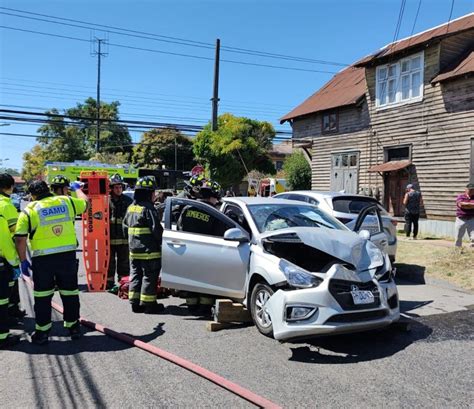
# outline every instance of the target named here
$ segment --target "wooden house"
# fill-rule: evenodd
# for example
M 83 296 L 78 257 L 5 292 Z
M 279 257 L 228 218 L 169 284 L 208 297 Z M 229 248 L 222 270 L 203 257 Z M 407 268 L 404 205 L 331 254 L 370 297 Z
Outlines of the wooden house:
M 335 75 L 328 83 L 282 118 L 281 122 L 290 121 L 293 131 L 294 145 L 302 147 L 311 157 L 313 189 L 361 193 L 377 197 L 394 216 L 403 215 L 402 199 L 407 183 L 415 183 L 423 198 L 423 216 L 428 220 L 455 220 L 455 196 L 463 191 L 469 180 L 474 181 L 474 12 L 450 22 L 388 45 L 375 53 L 362 59 Z M 450 233 L 452 226 L 448 226 L 445 233 Z

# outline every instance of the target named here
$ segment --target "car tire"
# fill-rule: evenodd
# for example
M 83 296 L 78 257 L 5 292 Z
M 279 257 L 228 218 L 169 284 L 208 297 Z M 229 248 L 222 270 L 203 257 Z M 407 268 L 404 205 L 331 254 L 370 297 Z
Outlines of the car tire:
M 251 299 L 251 315 L 254 322 L 259 332 L 268 337 L 273 337 L 273 326 L 271 322 L 271 318 L 267 312 L 266 314 L 264 307 L 269 298 L 273 295 L 274 291 L 268 284 L 264 283 L 258 283 L 252 288 Z

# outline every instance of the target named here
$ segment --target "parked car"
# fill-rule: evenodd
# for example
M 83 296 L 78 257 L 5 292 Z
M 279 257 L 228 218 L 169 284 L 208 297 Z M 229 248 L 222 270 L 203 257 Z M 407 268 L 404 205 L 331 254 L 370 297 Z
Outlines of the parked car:
M 9 196 L 13 204 L 19 213 L 21 210 L 21 196 L 15 193 L 13 193 Z
M 162 253 L 162 285 L 167 288 L 202 293 L 242 302 L 250 311 L 255 325 L 262 334 L 282 340 L 326 334 L 362 331 L 385 326 L 399 319 L 398 294 L 388 256 L 384 254 L 369 239 L 368 231 L 354 232 L 329 214 L 310 204 L 282 199 L 242 197 L 224 198 L 220 211 L 204 203 L 173 197 L 166 200 Z M 213 224 L 214 236 L 181 230 L 182 226 L 174 217 L 176 207 L 192 206 L 197 217 Z M 359 227 L 371 212 L 364 208 L 357 221 Z M 386 239 L 380 222 L 379 237 Z
M 375 205 L 379 208 L 385 233 L 388 241 L 387 252 L 393 264 L 394 260 L 395 262 L 397 249 L 397 233 L 396 228 L 397 222 L 383 207 L 377 200 L 371 197 L 360 195 L 335 192 L 329 192 L 311 191 L 295 191 L 278 194 L 273 197 L 277 198 L 295 200 L 307 202 L 318 206 L 345 224 L 351 229 L 355 227 L 355 222 L 361 210 L 368 205 Z M 366 229 L 370 230 L 370 220 L 367 221 Z

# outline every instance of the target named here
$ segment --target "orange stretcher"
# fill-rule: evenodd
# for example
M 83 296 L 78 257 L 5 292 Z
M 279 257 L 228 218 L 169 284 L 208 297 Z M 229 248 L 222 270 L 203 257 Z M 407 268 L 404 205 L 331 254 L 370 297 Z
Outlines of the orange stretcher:
M 110 252 L 109 211 L 109 186 L 108 173 L 105 171 L 82 171 L 80 174 L 80 181 L 84 183 L 83 191 L 88 196 L 89 202 L 89 206 L 87 212 L 82 215 L 83 239 L 83 258 L 86 271 L 86 278 L 89 291 L 94 292 L 105 291 L 107 282 L 107 274 L 109 262 Z

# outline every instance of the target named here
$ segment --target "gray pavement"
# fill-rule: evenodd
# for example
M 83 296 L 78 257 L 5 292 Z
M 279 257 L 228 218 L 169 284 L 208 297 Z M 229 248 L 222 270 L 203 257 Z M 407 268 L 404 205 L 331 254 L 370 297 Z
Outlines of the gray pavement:
M 283 343 L 261 336 L 253 326 L 242 326 L 213 333 L 206 331 L 205 320 L 187 314 L 181 299 L 173 298 L 163 300 L 167 307 L 164 314 L 152 316 L 132 313 L 127 302 L 107 293 L 81 293 L 82 316 L 119 331 L 130 334 L 215 372 L 284 407 L 472 407 L 474 403 L 473 385 L 474 371 L 474 295 L 453 289 L 402 282 L 400 286 L 401 307 L 412 322 L 412 331 L 407 333 L 394 328 L 373 332 L 315 339 L 309 342 Z M 93 331 L 88 332 L 80 341 L 69 341 L 59 323 L 53 327 L 53 339 L 47 347 L 36 347 L 24 341 L 14 350 L 0 352 L 3 377 L 0 386 L 1 406 L 7 408 L 44 407 L 212 407 L 233 407 L 250 406 L 247 402 L 179 367 Z M 31 291 L 23 285 L 22 296 L 31 318 Z M 27 332 L 33 329 L 33 319 L 27 318 L 25 325 Z M 85 283 L 84 272 L 81 265 L 80 282 Z M 55 312 L 54 319 L 61 320 Z

